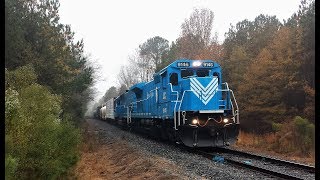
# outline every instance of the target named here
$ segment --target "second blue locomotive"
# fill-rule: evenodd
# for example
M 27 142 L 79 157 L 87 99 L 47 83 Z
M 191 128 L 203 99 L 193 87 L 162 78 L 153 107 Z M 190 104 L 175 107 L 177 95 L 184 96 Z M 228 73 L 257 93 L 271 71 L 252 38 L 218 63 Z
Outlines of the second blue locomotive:
M 222 83 L 221 68 L 219 64 L 211 60 L 189 60 L 183 59 L 175 61 L 154 75 L 154 79 L 149 82 L 139 83 L 133 86 L 125 93 L 114 99 L 114 114 L 111 118 L 124 124 L 132 128 L 140 128 L 147 129 L 152 133 L 157 134 L 163 138 L 178 142 L 181 142 L 187 146 L 194 147 L 205 147 L 224 146 L 234 142 L 237 138 L 239 130 L 239 112 L 236 100 L 234 97 L 233 91 L 229 88 L 227 83 Z

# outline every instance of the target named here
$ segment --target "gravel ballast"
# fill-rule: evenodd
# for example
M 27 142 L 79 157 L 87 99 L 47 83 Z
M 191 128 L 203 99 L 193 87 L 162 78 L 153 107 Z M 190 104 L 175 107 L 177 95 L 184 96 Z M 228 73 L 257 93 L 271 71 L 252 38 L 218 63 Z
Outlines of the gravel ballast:
M 223 163 L 216 162 L 214 161 L 193 153 L 187 152 L 176 146 L 154 140 L 150 138 L 143 137 L 139 134 L 128 132 L 106 122 L 99 120 L 91 119 L 87 119 L 87 122 L 93 126 L 98 136 L 101 141 L 106 143 L 114 141 L 125 141 L 127 145 L 131 148 L 141 152 L 144 156 L 150 158 L 151 161 L 157 159 L 162 159 L 162 161 L 177 165 L 185 174 L 189 179 L 274 179 L 270 177 L 260 173 L 237 167 Z

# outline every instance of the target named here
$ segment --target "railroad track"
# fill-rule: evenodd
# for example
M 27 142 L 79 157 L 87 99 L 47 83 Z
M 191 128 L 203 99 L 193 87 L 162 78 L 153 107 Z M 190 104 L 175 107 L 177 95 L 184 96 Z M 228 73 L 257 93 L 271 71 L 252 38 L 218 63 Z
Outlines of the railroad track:
M 201 155 L 212 160 L 216 157 L 223 157 L 224 162 L 240 167 L 249 169 L 265 174 L 265 175 L 283 179 L 299 179 L 297 180 L 306 179 L 315 179 L 315 167 L 297 163 L 268 157 L 230 149 L 226 148 L 202 148 L 198 149 L 188 148 L 182 145 L 177 145 L 181 150 Z M 171 143 L 165 142 L 161 142 L 166 144 L 173 145 Z M 150 138 L 140 133 L 137 134 Z M 277 169 L 278 167 L 278 171 L 273 169 Z
M 288 161 L 258 155 L 240 151 L 230 149 L 222 148 L 215 148 L 213 152 L 212 148 L 211 150 L 206 149 L 195 151 L 195 152 L 213 160 L 223 162 L 260 172 L 276 178 L 287 179 L 315 179 L 315 167 Z

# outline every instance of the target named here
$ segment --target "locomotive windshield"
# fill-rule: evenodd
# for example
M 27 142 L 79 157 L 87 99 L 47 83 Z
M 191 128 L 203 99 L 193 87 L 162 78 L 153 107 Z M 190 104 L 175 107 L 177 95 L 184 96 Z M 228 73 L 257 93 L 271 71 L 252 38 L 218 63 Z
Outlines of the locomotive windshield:
M 181 77 L 184 78 L 192 77 L 194 74 L 193 70 L 189 69 L 185 70 L 181 70 Z
M 204 69 L 202 70 L 198 70 L 196 71 L 196 75 L 199 77 L 204 77 L 209 76 L 209 70 L 208 69 Z
M 186 70 L 181 70 L 181 78 L 197 77 L 204 77 L 209 76 L 209 72 L 211 72 L 207 69 L 200 69 L 196 70 L 188 69 Z

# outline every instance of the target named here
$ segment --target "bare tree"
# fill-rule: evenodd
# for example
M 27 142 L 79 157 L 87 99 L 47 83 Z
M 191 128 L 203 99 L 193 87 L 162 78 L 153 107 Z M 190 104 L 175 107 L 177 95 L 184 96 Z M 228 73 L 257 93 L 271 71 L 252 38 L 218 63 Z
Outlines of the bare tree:
M 212 25 L 214 17 L 214 15 L 212 11 L 208 9 L 195 9 L 191 16 L 182 23 L 181 27 L 182 31 L 179 38 L 177 39 L 178 57 L 183 58 L 193 59 L 205 56 L 202 54 L 211 54 L 208 52 L 211 48 L 210 47 L 213 43 L 217 43 L 216 38 L 211 38 Z
M 118 94 L 119 96 L 126 92 L 127 88 L 128 89 L 125 84 L 121 84 L 119 88 L 118 89 Z
M 120 85 L 126 85 L 127 88 L 129 88 L 133 85 L 139 82 L 146 82 L 151 80 L 154 73 L 154 64 L 152 60 L 144 56 L 140 56 L 139 50 L 137 49 L 134 54 L 128 57 L 128 61 L 129 61 L 128 65 L 122 66 L 118 75 L 119 79 L 118 80 Z
M 145 43 L 139 45 L 139 49 L 136 49 L 134 54 L 128 56 L 129 64 L 121 67 L 119 74 L 119 84 L 121 85 L 125 84 L 128 88 L 134 84 L 140 82 L 147 82 L 152 80 L 154 72 L 159 69 L 161 65 L 162 56 L 169 51 L 169 45 L 167 40 L 158 36 L 153 37 L 148 39 Z
M 120 85 L 123 84 L 127 86 L 127 88 L 131 87 L 134 84 L 138 82 L 137 73 L 138 73 L 136 69 L 134 68 L 136 67 L 130 66 L 121 66 L 120 71 L 118 75 L 119 79 L 118 80 Z
M 189 19 L 184 20 L 186 21 L 181 25 L 182 31 L 182 37 L 193 35 L 194 37 L 198 37 L 203 42 L 205 46 L 209 45 L 211 42 L 211 35 L 212 25 L 214 17 L 214 15 L 212 11 L 208 9 L 195 9 L 194 11 L 189 18 Z
M 130 64 L 136 68 L 139 77 L 138 80 L 140 82 L 146 82 L 151 80 L 152 78 L 152 76 L 155 71 L 155 65 L 153 60 L 152 62 L 152 59 L 145 55 L 140 55 L 140 51 L 141 50 L 137 49 L 134 55 L 130 56 L 129 59 Z

